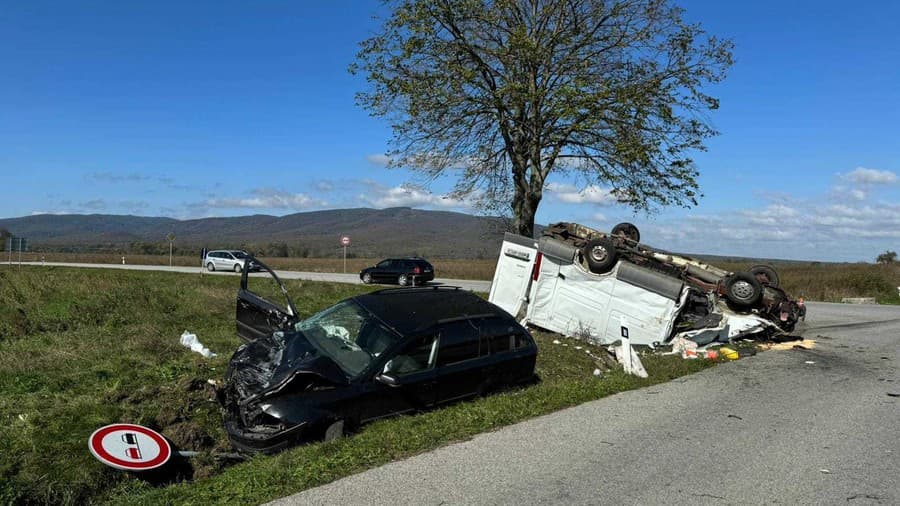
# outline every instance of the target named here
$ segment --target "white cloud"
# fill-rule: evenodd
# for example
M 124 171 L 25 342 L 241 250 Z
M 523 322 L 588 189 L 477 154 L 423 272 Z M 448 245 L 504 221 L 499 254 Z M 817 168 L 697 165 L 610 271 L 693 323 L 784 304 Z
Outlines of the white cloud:
M 280 190 L 263 188 L 251 191 L 252 197 L 242 198 L 212 198 L 193 206 L 207 208 L 245 208 L 268 209 L 292 209 L 299 210 L 326 206 L 327 202 L 313 198 L 304 193 L 291 193 Z
M 387 187 L 371 180 L 360 182 L 366 187 L 366 191 L 358 196 L 360 201 L 377 208 L 400 207 L 426 207 L 450 209 L 469 209 L 474 208 L 474 201 L 470 199 L 457 199 L 432 193 L 424 189 L 412 186 L 405 186 Z
M 546 186 L 546 190 L 552 194 L 560 201 L 565 203 L 578 204 L 588 203 L 602 206 L 606 206 L 616 204 L 618 200 L 614 193 L 609 189 L 602 188 L 596 185 L 591 185 L 579 190 L 575 185 L 551 183 Z
M 884 185 L 893 184 L 900 180 L 896 174 L 890 171 L 884 170 L 870 169 L 862 167 L 859 167 L 846 174 L 841 175 L 841 178 L 856 184 L 865 185 Z
M 391 161 L 390 157 L 384 154 L 371 154 L 366 156 L 366 160 L 370 163 L 379 166 L 383 167 L 387 167 Z

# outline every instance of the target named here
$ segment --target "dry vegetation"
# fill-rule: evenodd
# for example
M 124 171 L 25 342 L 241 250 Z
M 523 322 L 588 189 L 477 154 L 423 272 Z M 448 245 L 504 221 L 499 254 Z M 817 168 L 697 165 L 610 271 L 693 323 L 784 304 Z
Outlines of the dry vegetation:
M 874 297 L 881 303 L 900 304 L 898 289 L 900 285 L 900 263 L 886 264 L 799 262 L 775 263 L 784 288 L 794 296 L 803 296 L 808 300 L 839 302 L 844 297 Z M 452 260 L 430 259 L 439 278 L 489 280 L 493 276 L 496 260 Z M 276 269 L 318 272 L 343 272 L 344 264 L 341 258 L 262 258 L 266 263 Z M 47 262 L 57 261 L 95 263 L 121 263 L 123 256 L 114 254 L 34 253 L 25 253 L 22 261 L 40 261 L 42 254 Z M 132 264 L 157 265 L 168 265 L 169 256 L 151 255 L 126 255 L 126 262 Z M 353 273 L 374 264 L 381 259 L 347 258 L 345 271 Z M 182 256 L 173 258 L 174 265 L 201 267 L 199 258 Z M 716 262 L 716 265 L 732 271 L 746 270 L 751 264 L 740 263 Z

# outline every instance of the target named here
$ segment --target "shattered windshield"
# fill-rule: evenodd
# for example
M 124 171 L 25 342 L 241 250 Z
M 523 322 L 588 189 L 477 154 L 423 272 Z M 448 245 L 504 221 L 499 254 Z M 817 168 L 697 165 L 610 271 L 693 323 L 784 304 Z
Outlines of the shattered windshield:
M 321 352 L 336 362 L 350 377 L 355 378 L 380 355 L 401 338 L 397 334 L 381 325 L 371 314 L 351 300 L 339 303 L 296 324 L 296 328 Z

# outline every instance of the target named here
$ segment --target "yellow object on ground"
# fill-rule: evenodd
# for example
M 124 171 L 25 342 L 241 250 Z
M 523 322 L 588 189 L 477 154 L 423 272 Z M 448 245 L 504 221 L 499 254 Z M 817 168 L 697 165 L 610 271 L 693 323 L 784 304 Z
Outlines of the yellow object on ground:
M 736 360 L 739 358 L 739 354 L 736 350 L 729 348 L 725 347 L 721 347 L 719 350 L 719 355 L 729 360 Z

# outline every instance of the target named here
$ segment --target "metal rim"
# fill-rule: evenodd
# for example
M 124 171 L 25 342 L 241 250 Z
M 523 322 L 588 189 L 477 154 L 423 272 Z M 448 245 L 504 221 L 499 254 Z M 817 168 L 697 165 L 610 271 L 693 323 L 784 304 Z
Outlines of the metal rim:
M 399 285 L 404 286 L 407 284 L 407 276 L 405 275 L 400 275 L 400 277 L 398 279 L 398 283 Z
M 371 279 L 371 277 L 370 273 L 365 273 L 363 276 L 363 282 L 367 284 L 370 283 Z
M 743 280 L 739 280 L 733 284 L 731 290 L 734 296 L 742 300 L 749 300 L 752 296 L 754 292 L 753 286 L 748 282 Z
M 597 262 L 604 262 L 608 256 L 608 252 L 606 248 L 602 245 L 596 245 L 591 248 L 590 254 L 593 260 Z

